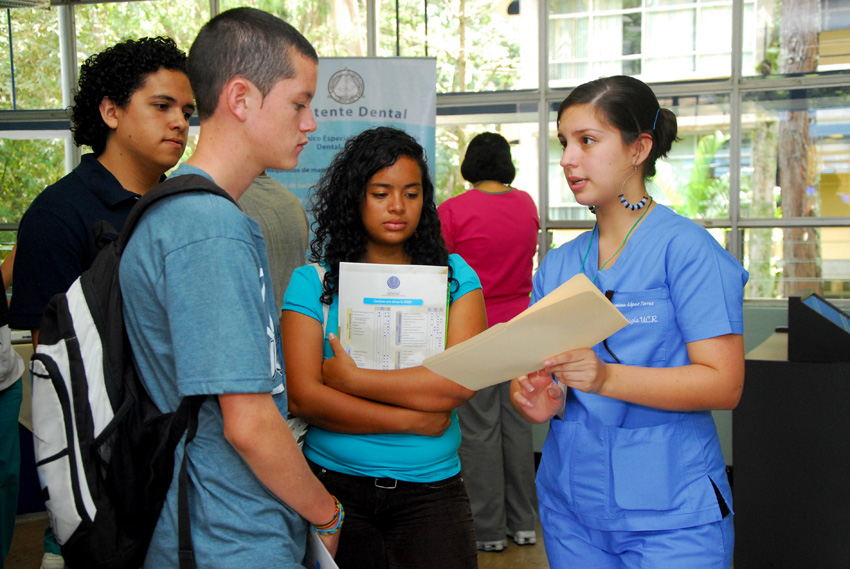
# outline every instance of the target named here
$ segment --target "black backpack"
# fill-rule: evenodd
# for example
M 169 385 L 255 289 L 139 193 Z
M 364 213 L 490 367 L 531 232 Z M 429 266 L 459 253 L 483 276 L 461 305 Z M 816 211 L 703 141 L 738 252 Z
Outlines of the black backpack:
M 49 519 L 67 566 L 72 569 L 133 569 L 141 567 L 173 476 L 175 450 L 185 432 L 187 445 L 196 432 L 198 412 L 205 396 L 185 397 L 175 413 L 161 413 L 153 403 L 139 378 L 124 324 L 119 276 L 120 258 L 139 220 L 151 203 L 184 192 L 210 192 L 234 201 L 232 197 L 206 178 L 195 174 L 170 178 L 147 193 L 134 205 L 118 238 L 104 247 L 87 270 L 75 281 L 66 293 L 52 297 L 41 320 L 38 345 L 31 362 L 33 378 L 32 409 L 36 464 Z M 188 506 L 185 452 L 179 479 L 179 551 L 181 569 L 194 567 Z

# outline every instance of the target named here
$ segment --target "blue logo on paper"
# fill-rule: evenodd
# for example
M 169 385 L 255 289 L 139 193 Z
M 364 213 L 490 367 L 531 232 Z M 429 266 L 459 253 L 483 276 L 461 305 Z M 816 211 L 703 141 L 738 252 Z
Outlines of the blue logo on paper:
M 392 276 L 388 279 L 387 284 L 390 289 L 397 289 L 400 285 L 400 279 L 396 276 Z

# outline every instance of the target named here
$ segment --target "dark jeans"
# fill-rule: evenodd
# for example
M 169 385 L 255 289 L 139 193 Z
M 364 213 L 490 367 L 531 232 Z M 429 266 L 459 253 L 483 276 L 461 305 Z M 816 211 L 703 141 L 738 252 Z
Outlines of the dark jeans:
M 336 561 L 341 569 L 431 569 L 477 569 L 476 539 L 469 501 L 461 474 L 433 483 L 414 483 L 382 478 L 372 478 L 348 475 L 325 469 L 311 462 L 310 466 L 327 490 L 337 497 L 344 507 L 345 515 Z

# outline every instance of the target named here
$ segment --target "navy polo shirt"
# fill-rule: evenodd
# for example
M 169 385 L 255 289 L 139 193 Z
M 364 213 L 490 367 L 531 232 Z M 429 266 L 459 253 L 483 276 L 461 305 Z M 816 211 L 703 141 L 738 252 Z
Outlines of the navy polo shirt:
M 119 232 L 139 195 L 124 189 L 115 177 L 91 154 L 87 154 L 73 171 L 43 191 L 35 198 L 22 219 L 19 227 L 16 256 L 13 271 L 13 285 L 10 309 L 10 324 L 11 328 L 28 330 L 39 328 L 43 312 L 48 302 L 55 294 L 65 292 L 77 277 L 91 265 L 99 250 L 93 230 L 98 221 L 106 220 Z

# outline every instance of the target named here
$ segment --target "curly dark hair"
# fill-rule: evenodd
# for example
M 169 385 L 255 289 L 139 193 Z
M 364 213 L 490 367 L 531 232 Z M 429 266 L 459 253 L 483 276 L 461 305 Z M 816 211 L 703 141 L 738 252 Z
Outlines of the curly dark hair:
M 104 151 L 110 130 L 101 117 L 99 107 L 104 97 L 109 97 L 118 107 L 125 107 L 135 92 L 143 86 L 148 76 L 162 68 L 186 73 L 186 54 L 180 50 L 172 39 L 166 36 L 123 41 L 87 59 L 81 66 L 78 91 L 74 97 L 74 103 L 71 109 L 71 130 L 77 146 L 89 145 L 97 156 Z
M 442 236 L 434 195 L 434 187 L 430 177 L 423 148 L 412 136 L 400 130 L 389 127 L 377 127 L 360 133 L 347 141 L 320 179 L 313 198 L 314 230 L 315 234 L 311 244 L 311 262 L 327 263 L 329 268 L 324 278 L 322 300 L 326 304 L 331 304 L 333 297 L 338 291 L 340 262 L 361 262 L 366 252 L 367 237 L 361 213 L 369 180 L 379 171 L 395 164 L 400 157 L 409 157 L 417 163 L 422 174 L 423 205 L 416 235 L 405 242 L 404 247 L 413 264 L 448 266 L 448 252 Z

